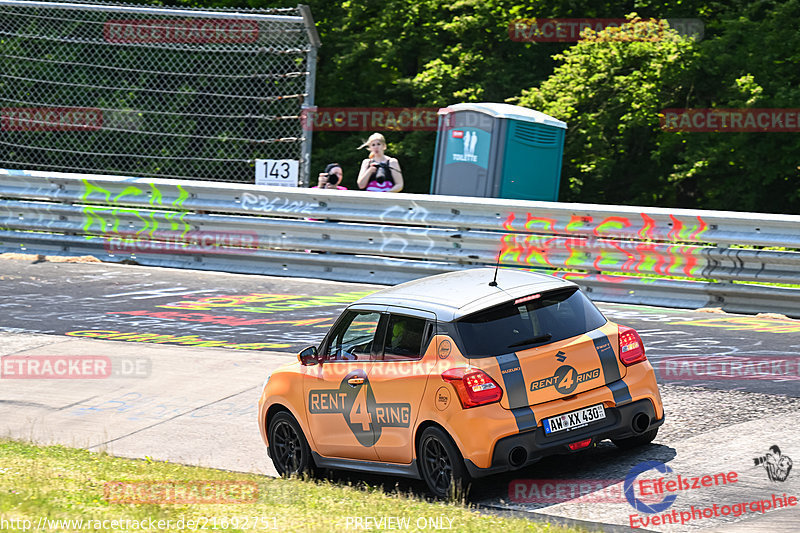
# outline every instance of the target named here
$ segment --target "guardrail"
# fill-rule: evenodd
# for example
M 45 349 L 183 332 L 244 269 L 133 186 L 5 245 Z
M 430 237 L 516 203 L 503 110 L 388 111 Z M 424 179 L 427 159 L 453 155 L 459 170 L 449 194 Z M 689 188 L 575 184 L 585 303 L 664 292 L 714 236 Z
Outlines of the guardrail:
M 596 300 L 693 308 L 711 306 L 739 312 L 777 312 L 800 318 L 800 288 L 758 285 L 740 282 L 800 284 L 800 253 L 790 249 L 800 249 L 800 216 L 456 197 L 268 187 L 222 183 L 0 170 L 0 252 L 20 251 L 37 254 L 92 255 L 107 261 L 134 261 L 138 264 L 316 278 L 383 284 L 393 284 L 430 274 L 485 265 L 532 268 L 575 281 Z

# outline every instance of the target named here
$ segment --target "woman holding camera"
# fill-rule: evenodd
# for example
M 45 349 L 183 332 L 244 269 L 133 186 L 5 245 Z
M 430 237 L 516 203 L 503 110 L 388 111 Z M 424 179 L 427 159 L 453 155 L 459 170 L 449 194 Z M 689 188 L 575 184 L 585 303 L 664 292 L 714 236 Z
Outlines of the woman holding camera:
M 358 148 L 367 147 L 370 151 L 369 157 L 362 162 L 357 181 L 358 188 L 368 191 L 385 192 L 400 192 L 403 188 L 403 176 L 397 159 L 385 155 L 386 143 L 384 136 L 379 133 L 373 133 L 366 142 Z
M 318 177 L 318 182 L 317 186 L 311 188 L 333 189 L 340 190 L 347 190 L 347 187 L 342 186 L 341 184 L 343 176 L 343 172 L 340 163 L 332 163 L 327 165 L 323 173 L 320 173 Z

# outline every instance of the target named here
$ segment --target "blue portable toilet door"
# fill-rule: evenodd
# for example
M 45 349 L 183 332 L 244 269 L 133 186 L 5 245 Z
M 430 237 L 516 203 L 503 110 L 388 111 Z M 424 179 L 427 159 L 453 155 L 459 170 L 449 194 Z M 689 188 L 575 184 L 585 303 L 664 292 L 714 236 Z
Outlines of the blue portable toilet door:
M 492 195 L 493 181 L 489 175 L 491 149 L 495 122 L 492 118 L 480 113 L 470 112 L 456 112 L 453 118 L 454 124 L 443 130 L 444 140 L 444 168 L 437 187 L 437 194 L 485 197 Z

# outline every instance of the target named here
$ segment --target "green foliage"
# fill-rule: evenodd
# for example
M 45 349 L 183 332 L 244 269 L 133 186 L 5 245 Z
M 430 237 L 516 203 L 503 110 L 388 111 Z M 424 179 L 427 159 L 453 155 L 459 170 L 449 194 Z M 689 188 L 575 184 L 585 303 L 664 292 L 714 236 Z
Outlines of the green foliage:
M 656 186 L 653 180 L 664 181 L 670 161 L 659 161 L 652 152 L 654 140 L 661 136 L 659 113 L 665 102 L 680 101 L 691 82 L 691 67 L 697 55 L 695 42 L 681 37 L 673 30 L 664 30 L 654 21 L 633 20 L 621 28 L 609 28 L 597 34 L 592 32 L 583 40 L 554 58 L 561 63 L 551 76 L 538 87 L 523 91 L 515 103 L 540 110 L 567 122 L 568 128 L 562 177 L 567 179 L 568 187 L 562 196 L 564 200 L 610 203 L 657 205 L 665 200 L 664 196 L 675 190 L 664 182 Z M 632 41 L 624 37 L 636 30 L 641 31 L 643 26 L 659 39 Z
M 800 99 L 799 68 L 798 0 L 789 0 L 767 11 L 763 4 L 749 4 L 741 16 L 725 13 L 706 27 L 706 39 L 697 43 L 670 33 L 653 42 L 621 42 L 614 39 L 615 28 L 606 30 L 595 39 L 578 43 L 555 58 L 561 63 L 541 86 L 523 91 L 515 102 L 536 108 L 569 122 L 562 179 L 567 183 L 561 200 L 734 210 L 798 213 L 800 196 L 797 156 L 800 138 L 796 133 L 668 132 L 661 131 L 658 112 L 667 108 L 793 108 Z

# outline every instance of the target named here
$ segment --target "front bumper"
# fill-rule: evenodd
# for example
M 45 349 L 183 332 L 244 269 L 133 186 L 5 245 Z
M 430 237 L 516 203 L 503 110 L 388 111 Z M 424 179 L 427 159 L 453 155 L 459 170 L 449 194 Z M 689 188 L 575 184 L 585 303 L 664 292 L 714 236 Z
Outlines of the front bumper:
M 619 439 L 637 436 L 631 427 L 634 416 L 640 413 L 646 414 L 650 420 L 650 424 L 645 431 L 649 431 L 663 424 L 664 418 L 656 419 L 653 403 L 647 398 L 618 407 L 606 408 L 606 419 L 582 428 L 550 436 L 545 435 L 543 426 L 539 426 L 534 430 L 505 437 L 496 442 L 491 465 L 487 468 L 480 468 L 468 459 L 464 461 L 471 477 L 480 477 L 523 468 L 547 456 L 574 453 L 567 444 L 590 438 L 594 439 L 593 444 L 605 439 Z M 527 454 L 525 460 L 518 464 L 512 464 L 508 456 L 517 448 L 523 448 Z M 520 453 L 518 449 L 515 456 L 519 457 Z

